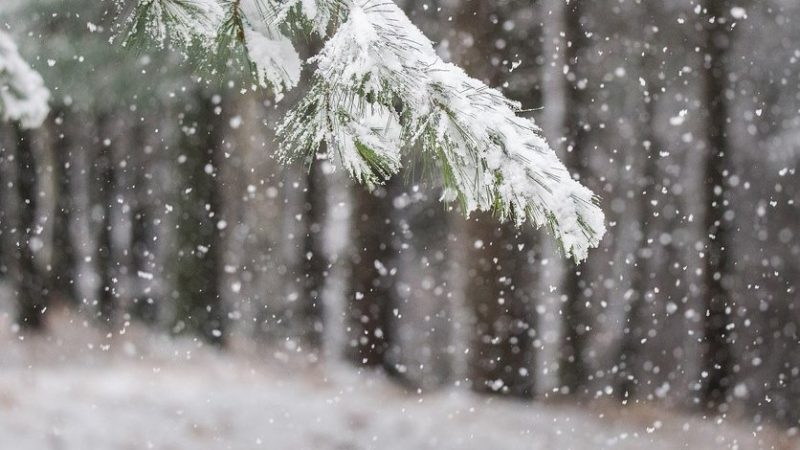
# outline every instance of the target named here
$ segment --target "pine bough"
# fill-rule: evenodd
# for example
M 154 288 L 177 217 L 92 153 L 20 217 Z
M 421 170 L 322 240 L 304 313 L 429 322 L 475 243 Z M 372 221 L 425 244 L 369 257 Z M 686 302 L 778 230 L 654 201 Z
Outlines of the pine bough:
M 299 83 L 303 63 L 289 36 L 301 30 L 325 39 L 321 51 L 306 62 L 315 66 L 309 90 L 279 125 L 280 157 L 285 162 L 300 160 L 310 165 L 322 148 L 336 165 L 347 170 L 354 179 L 373 187 L 399 171 L 404 149 L 419 148 L 423 158 L 440 172 L 444 190 L 443 201 L 456 201 L 467 215 L 474 210 L 493 211 L 500 219 L 513 221 L 518 225 L 529 219 L 536 227 L 547 226 L 565 253 L 578 261 L 585 259 L 590 248 L 597 246 L 605 231 L 604 218 L 593 193 L 571 177 L 532 120 L 518 116 L 522 106 L 438 57 L 430 41 L 391 0 L 141 0 L 130 17 L 126 45 L 145 39 L 187 47 L 199 44 L 203 48 L 215 48 L 215 57 L 222 67 L 242 60 L 262 87 L 269 86 L 278 97 Z
M 48 101 L 51 93 L 45 86 L 41 75 L 30 67 L 22 58 L 19 53 L 16 45 L 9 35 L 4 32 L 0 31 L 0 116 L 3 121 L 18 122 L 23 128 L 35 128 L 41 125 L 45 119 L 49 111 Z

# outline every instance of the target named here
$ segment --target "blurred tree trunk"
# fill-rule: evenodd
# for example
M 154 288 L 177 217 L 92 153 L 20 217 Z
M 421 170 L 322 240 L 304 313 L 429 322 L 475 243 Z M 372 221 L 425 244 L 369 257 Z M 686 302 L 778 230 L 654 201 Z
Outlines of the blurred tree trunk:
M 8 278 L 13 275 L 14 264 L 13 264 L 16 247 L 12 241 L 12 232 L 16 227 L 16 192 L 12 189 L 0 189 L 0 280 Z M 12 129 L 8 124 L 0 123 L 0 186 L 13 186 L 16 161 L 15 161 L 13 148 L 14 144 L 11 137 L 16 133 L 8 132 Z
M 153 149 L 148 143 L 145 124 L 136 124 L 134 130 L 133 150 L 135 157 L 132 169 L 134 172 L 131 198 L 130 227 L 130 280 L 131 314 L 148 325 L 155 325 L 161 315 L 154 294 L 156 268 L 155 259 L 158 232 L 154 228 L 154 221 L 157 216 L 152 198 L 155 194 L 151 185 L 153 176 L 152 171 L 157 170 Z
M 707 253 L 705 258 L 706 266 L 704 271 L 705 285 L 704 360 L 701 368 L 706 375 L 703 391 L 703 396 L 709 408 L 715 408 L 725 401 L 732 382 L 731 378 L 734 363 L 728 326 L 731 320 L 730 292 L 728 288 L 733 267 L 730 252 L 732 222 L 725 214 L 729 207 L 729 195 L 726 189 L 726 178 L 732 166 L 727 131 L 729 115 L 726 93 L 728 86 L 727 54 L 730 47 L 732 34 L 730 24 L 724 20 L 733 5 L 726 0 L 708 0 L 704 2 L 709 20 L 704 20 L 705 34 L 705 59 L 703 69 L 703 101 L 708 115 L 706 125 L 708 150 L 704 178 L 706 211 L 704 224 L 707 235 Z
M 141 204 L 137 204 L 132 213 L 131 246 L 131 274 L 135 281 L 134 293 L 132 303 L 132 314 L 145 323 L 151 325 L 156 323 L 159 317 L 159 311 L 151 292 L 152 277 L 154 273 L 152 259 L 153 254 L 150 249 L 150 242 L 155 234 L 151 228 L 151 216 L 147 207 Z
M 36 259 L 36 251 L 42 244 L 39 235 L 37 220 L 38 180 L 39 174 L 34 153 L 32 132 L 15 127 L 17 140 L 16 147 L 16 182 L 18 197 L 18 218 L 17 243 L 15 289 L 17 298 L 18 314 L 17 323 L 23 328 L 40 331 L 45 325 L 46 298 L 45 277 L 38 266 Z
M 99 140 L 97 136 L 96 122 L 89 113 L 85 114 L 75 112 L 79 126 L 70 127 L 75 150 L 71 155 L 70 188 L 71 217 L 68 229 L 69 239 L 73 245 L 74 258 L 73 281 L 78 308 L 88 316 L 94 315 L 96 296 L 95 270 L 97 237 L 93 232 L 92 216 L 93 210 L 94 178 L 96 154 Z
M 512 223 L 501 223 L 489 213 L 474 213 L 464 228 L 466 234 L 462 242 L 467 256 L 466 267 L 465 304 L 470 308 L 473 321 L 467 374 L 475 391 L 494 392 L 523 397 L 532 397 L 535 393 L 536 352 L 534 345 L 537 324 L 536 301 L 531 294 L 537 276 L 535 266 L 535 240 L 530 230 L 521 231 Z M 467 42 L 460 33 L 471 35 L 474 44 L 456 48 L 458 63 L 463 65 L 471 75 L 486 80 L 490 86 L 499 88 L 503 81 L 513 77 L 506 66 L 524 54 L 525 66 L 533 66 L 541 47 L 539 41 L 543 30 L 537 25 L 524 22 L 522 9 L 531 5 L 495 4 L 491 2 L 472 0 L 457 6 L 454 12 L 459 34 L 452 42 L 460 44 Z M 504 91 L 515 89 L 516 99 L 531 108 L 541 102 L 541 94 L 536 83 L 520 91 L 509 83 Z M 511 30 L 505 27 L 513 23 Z M 498 42 L 505 44 L 498 48 Z
M 143 157 L 143 173 L 146 181 L 139 193 L 139 205 L 144 207 L 148 217 L 142 226 L 148 231 L 146 254 L 148 260 L 146 273 L 142 276 L 137 275 L 140 290 L 138 295 L 146 297 L 146 301 L 152 301 L 156 325 L 167 327 L 179 325 L 178 299 L 175 295 L 176 277 L 175 263 L 183 243 L 178 237 L 179 227 L 182 217 L 176 209 L 181 203 L 181 191 L 184 187 L 184 181 L 178 166 L 183 151 L 182 144 L 186 137 L 182 129 L 185 117 L 177 113 L 171 106 L 157 108 L 154 114 L 149 117 L 143 126 L 147 129 L 159 129 L 159 134 L 149 134 L 145 145 L 150 153 Z M 182 111 L 186 105 L 179 105 Z M 134 232 L 136 226 L 134 217 Z
M 354 186 L 353 191 L 354 198 L 353 227 L 354 251 L 351 255 L 352 292 L 348 300 L 347 313 L 348 334 L 350 342 L 348 348 L 348 359 L 357 365 L 376 366 L 384 364 L 384 355 L 389 347 L 390 324 L 392 320 L 393 298 L 392 292 L 393 276 L 390 272 L 394 234 L 394 229 L 391 219 L 392 200 L 389 196 L 389 186 L 376 187 L 372 193 L 365 186 Z
M 522 397 L 532 397 L 535 393 L 535 363 L 536 315 L 535 300 L 529 293 L 527 282 L 535 277 L 534 263 L 535 257 L 532 253 L 530 240 L 521 239 L 520 231 L 512 224 L 499 224 L 491 214 L 483 213 L 468 222 L 469 235 L 476 240 L 466 243 L 470 249 L 467 257 L 471 264 L 467 276 L 467 299 L 475 318 L 473 342 L 471 346 L 470 371 L 474 390 L 486 392 L 495 392 Z
M 300 165 L 289 165 L 282 173 L 283 202 L 282 229 L 282 255 L 281 262 L 285 265 L 286 277 L 281 287 L 284 293 L 281 297 L 283 301 L 272 310 L 268 307 L 259 312 L 261 316 L 259 320 L 266 330 L 282 339 L 291 338 L 303 338 L 307 333 L 307 327 L 302 318 L 305 300 L 304 285 L 305 281 L 304 273 L 306 233 L 308 216 L 306 194 L 308 179 L 308 170 Z
M 306 339 L 313 348 L 320 348 L 323 329 L 321 297 L 328 269 L 328 263 L 324 246 L 323 235 L 327 209 L 327 201 L 326 176 L 323 172 L 324 161 L 318 160 L 311 165 L 308 172 L 305 196 L 305 220 L 306 232 L 303 243 L 301 284 L 304 294 L 304 302 L 301 313 Z
M 182 153 L 178 158 L 178 170 L 181 183 L 178 194 L 176 234 L 178 249 L 175 284 L 177 307 L 176 328 L 183 326 L 198 333 L 210 343 L 220 345 L 224 344 L 226 313 L 221 300 L 219 276 L 222 270 L 221 257 L 221 235 L 224 223 L 218 215 L 221 210 L 217 173 L 223 149 L 222 132 L 223 123 L 218 110 L 219 106 L 204 94 L 200 94 L 196 103 L 187 107 L 182 123 L 183 131 L 179 148 Z
M 650 92 L 645 101 L 645 112 L 642 123 L 643 152 L 642 175 L 637 181 L 638 188 L 638 234 L 636 238 L 638 242 L 634 257 L 633 266 L 629 274 L 631 298 L 626 308 L 624 327 L 617 360 L 620 369 L 617 393 L 625 403 L 635 395 L 635 388 L 638 383 L 637 370 L 642 362 L 640 358 L 642 341 L 646 335 L 647 319 L 641 316 L 645 309 L 651 269 L 647 252 L 651 230 L 651 222 L 654 212 L 650 202 L 657 191 L 657 184 L 659 151 L 663 148 L 654 128 L 655 113 L 657 104 L 653 93 L 658 91 L 658 84 L 652 76 L 643 75 L 643 79 L 649 80 L 647 85 Z
M 619 382 L 617 391 L 623 403 L 629 400 L 635 395 L 635 388 L 638 383 L 637 372 L 641 362 L 640 357 L 642 341 L 646 333 L 647 322 L 643 315 L 647 301 L 647 293 L 649 282 L 649 272 L 650 266 L 647 258 L 643 256 L 648 245 L 648 236 L 650 232 L 649 219 L 652 213 L 649 201 L 652 197 L 653 185 L 656 181 L 655 167 L 657 163 L 657 148 L 652 147 L 656 144 L 652 141 L 646 141 L 650 143 L 645 150 L 646 157 L 645 166 L 639 193 L 639 236 L 640 242 L 635 254 L 633 266 L 630 272 L 630 289 L 632 297 L 626 307 L 624 326 L 617 359 L 619 366 Z M 646 109 L 651 110 L 652 99 Z
M 395 233 L 392 247 L 397 273 L 394 277 L 393 301 L 389 351 L 385 356 L 387 367 L 398 372 L 399 377 L 412 389 L 434 389 L 449 381 L 461 380 L 466 376 L 465 361 L 455 361 L 456 357 L 465 359 L 470 334 L 463 338 L 455 331 L 469 327 L 469 321 L 459 315 L 467 308 L 461 303 L 462 297 L 450 288 L 452 280 L 448 280 L 448 263 L 452 261 L 449 246 L 451 218 L 438 200 L 437 187 L 413 177 L 405 183 L 393 182 L 391 196 L 393 205 L 392 220 Z M 458 301 L 451 298 L 455 295 L 459 295 Z
M 97 254 L 97 268 L 100 282 L 97 309 L 97 317 L 105 326 L 112 327 L 117 307 L 117 290 L 118 276 L 116 263 L 113 257 L 113 242 L 112 235 L 114 224 L 112 218 L 112 211 L 114 200 L 114 191 L 116 183 L 115 164 L 113 152 L 113 146 L 118 145 L 111 137 L 112 124 L 110 117 L 102 116 L 98 119 L 99 145 L 100 149 L 95 165 L 96 172 L 95 179 L 95 188 L 98 196 L 96 206 L 96 211 L 100 212 Z
M 566 62 L 568 70 L 566 74 L 566 89 L 564 103 L 567 152 L 564 156 L 564 161 L 568 169 L 585 184 L 589 174 L 588 132 L 588 109 L 590 105 L 589 91 L 582 84 L 586 82 L 582 75 L 584 71 L 580 70 L 589 42 L 582 24 L 583 4 L 581 0 L 572 0 L 564 7 L 564 27 Z M 559 375 L 562 388 L 567 389 L 569 393 L 575 393 L 585 386 L 590 371 L 586 358 L 590 337 L 592 321 L 587 308 L 588 298 L 583 294 L 588 286 L 584 272 L 587 268 L 586 263 L 581 266 L 568 261 L 562 287 L 565 298 L 562 311 L 563 323 L 563 342 L 559 364 Z
M 71 227 L 74 211 L 72 179 L 74 175 L 73 152 L 78 150 L 74 142 L 74 134 L 71 127 L 78 125 L 71 120 L 73 116 L 65 110 L 55 112 L 59 126 L 55 129 L 56 135 L 56 144 L 50 147 L 50 151 L 54 153 L 54 159 L 56 163 L 53 174 L 56 180 L 56 198 L 53 229 L 53 259 L 48 284 L 50 288 L 52 298 L 74 305 L 80 297 L 77 288 L 76 280 L 77 268 L 76 254 L 71 232 Z
M 660 186 L 658 161 L 660 152 L 665 148 L 656 129 L 656 116 L 658 103 L 664 84 L 662 80 L 664 60 L 658 53 L 661 49 L 649 43 L 656 41 L 657 28 L 654 24 L 662 14 L 654 4 L 643 4 L 639 22 L 643 25 L 641 40 L 643 47 L 639 65 L 639 79 L 644 81 L 644 110 L 638 122 L 642 147 L 641 155 L 643 160 L 639 168 L 642 175 L 635 180 L 637 188 L 637 233 L 635 237 L 637 241 L 632 267 L 629 273 L 631 298 L 626 306 L 624 328 L 616 360 L 619 370 L 616 391 L 620 399 L 626 404 L 633 398 L 639 381 L 637 371 L 643 363 L 641 356 L 643 343 L 649 323 L 647 318 L 643 317 L 647 303 L 647 294 L 651 279 L 650 244 L 653 216 L 658 213 L 651 202 L 655 197 Z

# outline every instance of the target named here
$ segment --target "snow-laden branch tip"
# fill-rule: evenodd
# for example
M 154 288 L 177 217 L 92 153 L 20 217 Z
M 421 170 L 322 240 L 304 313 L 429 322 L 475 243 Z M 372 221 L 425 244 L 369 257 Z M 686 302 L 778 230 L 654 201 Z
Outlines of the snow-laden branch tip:
M 42 124 L 49 112 L 48 102 L 50 97 L 50 92 L 46 87 L 40 74 L 33 69 L 20 55 L 16 45 L 8 34 L 0 31 L 0 111 L 3 121 L 18 121 L 23 128 L 36 128 Z
M 578 261 L 585 259 L 590 248 L 597 246 L 605 231 L 604 216 L 593 193 L 571 177 L 532 120 L 520 116 L 522 106 L 438 57 L 431 43 L 392 0 L 237 0 L 218 3 L 214 0 L 141 0 L 137 17 L 148 20 L 142 23 L 135 19 L 133 30 L 149 30 L 156 40 L 175 36 L 178 43 L 188 43 L 187 35 L 205 37 L 218 19 L 217 38 L 223 33 L 233 45 L 242 45 L 255 67 L 259 85 L 270 84 L 277 95 L 297 84 L 302 65 L 288 38 L 280 30 L 310 30 L 327 40 L 319 54 L 308 61 L 316 66 L 308 94 L 289 112 L 277 130 L 282 138 L 280 156 L 285 161 L 302 160 L 310 164 L 323 146 L 330 159 L 356 179 L 368 185 L 380 184 L 400 170 L 405 150 L 418 149 L 431 166 L 439 169 L 444 189 L 443 201 L 457 201 L 466 214 L 475 211 L 494 211 L 499 219 L 548 227 L 566 253 Z M 181 14 L 174 7 L 186 8 Z
M 565 252 L 577 260 L 585 259 L 590 248 L 597 246 L 605 232 L 604 217 L 593 193 L 573 179 L 544 139 L 532 120 L 518 116 L 520 105 L 438 57 L 431 43 L 393 2 L 385 0 L 355 0 L 351 5 L 348 17 L 313 60 L 317 65 L 313 84 L 307 97 L 289 114 L 279 129 L 284 160 L 303 159 L 310 162 L 321 143 L 325 143 L 330 158 L 361 182 L 378 183 L 400 170 L 401 149 L 421 148 L 423 155 L 441 169 L 445 201 L 457 200 L 466 214 L 477 210 L 494 211 L 502 220 L 511 220 L 519 225 L 528 219 L 537 227 L 546 226 L 556 238 Z

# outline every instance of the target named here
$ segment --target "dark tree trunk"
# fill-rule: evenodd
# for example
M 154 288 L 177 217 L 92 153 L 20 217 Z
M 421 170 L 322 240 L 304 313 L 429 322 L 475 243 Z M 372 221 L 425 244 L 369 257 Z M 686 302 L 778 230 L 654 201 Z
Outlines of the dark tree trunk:
M 136 157 L 132 170 L 134 170 L 131 204 L 130 254 L 131 302 L 131 313 L 140 320 L 149 325 L 154 325 L 158 322 L 160 312 L 154 294 L 155 283 L 154 279 L 157 269 L 155 260 L 156 254 L 156 240 L 158 233 L 153 223 L 157 215 L 152 203 L 149 199 L 153 194 L 149 181 L 151 177 L 151 171 L 156 170 L 155 164 L 151 161 L 155 158 L 145 152 L 142 156 Z M 133 131 L 135 152 L 147 148 L 146 125 L 137 123 Z
M 132 303 L 132 314 L 145 323 L 151 325 L 155 324 L 159 317 L 159 310 L 151 294 L 151 281 L 150 277 L 155 273 L 152 260 L 153 256 L 149 243 L 155 234 L 151 228 L 151 218 L 148 208 L 141 204 L 135 207 L 132 214 L 131 235 L 131 275 L 135 281 L 134 293 Z M 137 182 L 137 190 L 140 189 Z
M 535 334 L 537 320 L 535 300 L 530 294 L 529 286 L 536 273 L 531 239 L 520 238 L 520 231 L 512 224 L 500 224 L 490 214 L 482 213 L 468 223 L 470 235 L 468 259 L 471 263 L 467 278 L 467 301 L 473 311 L 475 319 L 473 341 L 470 347 L 470 373 L 474 390 L 507 394 L 519 397 L 532 397 L 535 393 Z
M 182 124 L 184 132 L 180 143 L 179 170 L 180 175 L 179 199 L 176 211 L 177 216 L 176 235 L 178 243 L 178 252 L 176 264 L 177 328 L 181 329 L 181 324 L 190 330 L 198 333 L 209 342 L 218 345 L 224 344 L 226 314 L 221 300 L 219 275 L 222 268 L 222 228 L 219 215 L 221 203 L 217 173 L 223 149 L 222 134 L 223 121 L 215 111 L 216 105 L 207 98 L 203 97 L 185 113 Z
M 725 174 L 731 168 L 727 126 L 729 114 L 725 93 L 728 86 L 726 60 L 731 38 L 730 25 L 721 21 L 733 5 L 723 0 L 707 0 L 705 4 L 709 18 L 715 18 L 714 22 L 705 21 L 705 50 L 703 100 L 708 114 L 706 124 L 708 151 L 704 177 L 705 199 L 707 209 L 704 222 L 707 239 L 706 267 L 704 272 L 705 290 L 704 355 L 703 372 L 707 374 L 703 388 L 703 396 L 709 408 L 715 408 L 725 401 L 732 382 L 731 377 L 734 363 L 728 326 L 730 322 L 732 306 L 728 286 L 728 279 L 732 270 L 730 244 L 732 223 L 724 217 L 728 206 L 728 194 L 726 190 Z
M 305 204 L 304 208 L 306 213 L 306 233 L 303 244 L 301 284 L 305 296 L 303 308 L 301 314 L 307 341 L 315 348 L 319 348 L 322 343 L 323 323 L 321 297 L 328 271 L 328 263 L 324 249 L 323 234 L 327 208 L 327 193 L 325 187 L 325 175 L 322 169 L 322 161 L 315 161 L 310 168 L 307 179 Z
M 362 186 L 355 186 L 354 191 L 354 211 L 353 216 L 354 238 L 354 251 L 351 256 L 352 284 L 352 292 L 348 301 L 347 311 L 349 344 L 348 358 L 357 365 L 378 366 L 385 363 L 384 355 L 389 348 L 390 324 L 392 320 L 393 297 L 392 293 L 393 277 L 391 273 L 392 243 L 394 236 L 393 225 L 390 219 L 392 199 L 388 198 L 388 187 L 378 187 L 372 193 Z
M 586 88 L 579 87 L 582 71 L 578 68 L 587 62 L 582 61 L 589 43 L 582 24 L 582 4 L 580 0 L 573 0 L 565 6 L 564 24 L 565 22 L 566 62 L 568 68 L 564 108 L 566 112 L 565 122 L 567 141 L 567 152 L 564 159 L 566 166 L 585 184 L 589 174 L 587 147 L 589 143 L 586 127 L 588 123 L 587 111 L 590 105 L 589 93 Z M 589 369 L 586 359 L 592 321 L 587 306 L 589 299 L 584 296 L 587 286 L 585 273 L 586 267 L 571 262 L 567 264 L 563 285 L 563 292 L 566 298 L 562 308 L 563 324 L 563 341 L 559 364 L 559 375 L 562 387 L 573 393 L 583 390 L 589 375 Z
M 633 297 L 627 306 L 624 327 L 617 360 L 619 367 L 619 382 L 617 391 L 622 401 L 626 402 L 634 396 L 636 385 L 638 384 L 636 371 L 641 362 L 639 356 L 642 351 L 641 347 L 648 323 L 642 315 L 647 303 L 646 295 L 649 283 L 650 264 L 645 256 L 651 227 L 651 221 L 654 212 L 650 202 L 657 191 L 658 158 L 660 143 L 652 123 L 655 117 L 656 101 L 652 96 L 646 101 L 646 114 L 642 126 L 645 130 L 643 137 L 645 142 L 643 152 L 644 159 L 642 176 L 638 182 L 638 210 L 639 217 L 638 244 L 635 252 L 633 268 L 630 272 L 630 287 Z M 648 84 L 654 88 L 655 84 Z
M 75 306 L 80 298 L 77 289 L 76 281 L 77 267 L 76 254 L 71 231 L 74 209 L 72 181 L 74 171 L 73 160 L 73 151 L 82 151 L 73 145 L 73 130 L 69 127 L 78 126 L 71 120 L 72 114 L 62 110 L 57 115 L 62 121 L 62 125 L 56 129 L 56 142 L 50 150 L 54 155 L 56 165 L 53 175 L 57 181 L 56 188 L 56 197 L 53 231 L 53 259 L 48 283 L 50 287 L 51 297 Z
M 12 241 L 11 230 L 16 229 L 16 192 L 10 189 L 0 189 L 0 279 L 8 278 L 12 269 L 13 259 L 16 252 L 15 246 Z M 14 166 L 16 162 L 13 157 L 12 142 L 10 136 L 15 133 L 9 133 L 10 126 L 0 123 L 0 186 L 8 186 L 14 183 Z
M 42 330 L 45 325 L 46 298 L 45 279 L 36 262 L 35 251 L 39 237 L 36 217 L 38 192 L 38 173 L 34 151 L 32 144 L 32 134 L 17 127 L 16 132 L 17 138 L 16 155 L 17 167 L 16 185 L 17 183 L 19 228 L 17 232 L 17 267 L 15 284 L 18 309 L 18 317 L 17 321 L 20 326 L 32 330 Z
M 117 291 L 116 286 L 118 279 L 117 268 L 113 256 L 112 226 L 116 225 L 112 221 L 113 196 L 115 183 L 115 165 L 112 146 L 117 144 L 108 135 L 112 127 L 107 118 L 100 118 L 98 125 L 100 151 L 95 164 L 96 173 L 95 178 L 95 186 L 98 195 L 97 203 L 103 215 L 100 219 L 97 252 L 97 265 L 100 281 L 97 309 L 98 320 L 108 327 L 112 327 L 117 307 Z
M 659 76 L 664 60 L 657 55 L 659 49 L 648 44 L 656 40 L 652 33 L 652 27 L 645 25 L 642 41 L 645 46 L 640 63 L 640 79 L 645 79 L 644 114 L 640 116 L 639 127 L 641 131 L 643 161 L 641 167 L 642 176 L 636 180 L 638 197 L 637 212 L 639 216 L 637 242 L 632 269 L 629 273 L 630 287 L 633 296 L 627 307 L 623 332 L 618 352 L 617 362 L 619 370 L 616 392 L 620 399 L 626 404 L 634 397 L 638 383 L 637 371 L 643 362 L 640 357 L 648 323 L 646 318 L 642 316 L 646 308 L 651 269 L 647 256 L 653 218 L 655 211 L 651 201 L 659 190 L 658 169 L 659 152 L 664 148 L 655 127 L 657 106 L 662 86 Z M 653 4 L 642 5 L 643 11 L 642 23 L 649 25 L 652 18 L 659 17 Z

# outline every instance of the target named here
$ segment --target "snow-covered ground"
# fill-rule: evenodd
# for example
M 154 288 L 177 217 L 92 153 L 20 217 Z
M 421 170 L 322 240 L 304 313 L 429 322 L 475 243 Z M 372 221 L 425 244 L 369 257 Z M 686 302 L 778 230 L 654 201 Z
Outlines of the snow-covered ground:
M 242 351 L 224 354 L 201 347 L 190 341 L 176 341 L 133 329 L 110 338 L 76 324 L 59 323 L 51 336 L 21 339 L 10 331 L 7 315 L 0 313 L 0 449 L 270 449 L 599 449 L 715 449 L 800 448 L 785 435 L 750 425 L 723 424 L 651 409 L 618 411 L 536 402 L 532 403 L 473 395 L 456 390 L 425 394 L 407 393 L 377 373 L 358 373 L 342 366 L 299 369 L 268 352 Z

